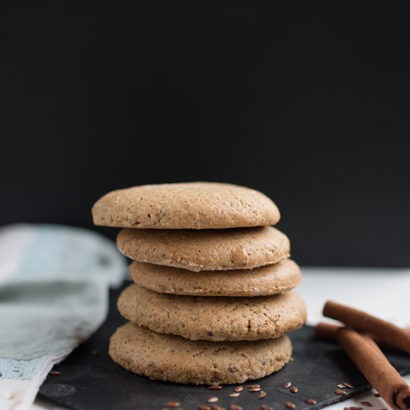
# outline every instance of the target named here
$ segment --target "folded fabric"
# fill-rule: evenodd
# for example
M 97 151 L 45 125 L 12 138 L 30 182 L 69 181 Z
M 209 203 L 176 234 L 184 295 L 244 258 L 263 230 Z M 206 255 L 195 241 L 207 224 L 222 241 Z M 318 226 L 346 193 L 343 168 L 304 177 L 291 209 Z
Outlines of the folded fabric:
M 41 384 L 54 364 L 62 360 L 80 343 L 88 338 L 104 321 L 108 308 L 108 289 L 110 285 L 117 285 L 122 282 L 126 273 L 126 261 L 119 253 L 111 241 L 96 233 L 79 228 L 54 225 L 26 225 L 20 224 L 0 228 L 0 409 L 24 410 L 30 407 Z

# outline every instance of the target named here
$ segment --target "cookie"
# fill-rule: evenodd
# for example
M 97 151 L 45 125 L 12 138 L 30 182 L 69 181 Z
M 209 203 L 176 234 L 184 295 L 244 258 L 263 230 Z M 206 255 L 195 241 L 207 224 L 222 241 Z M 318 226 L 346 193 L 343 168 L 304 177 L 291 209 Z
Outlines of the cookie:
M 286 235 L 272 227 L 261 227 L 259 228 L 240 228 L 225 230 L 153 230 L 125 229 L 120 232 L 117 238 L 117 246 L 122 253 L 132 259 L 138 261 L 181 268 L 193 271 L 212 270 L 249 269 L 275 263 L 290 256 L 290 242 Z
M 121 293 L 117 305 L 122 316 L 128 320 L 138 325 L 144 326 L 156 332 L 178 335 L 193 340 L 225 341 L 260 340 L 280 337 L 285 333 L 301 327 L 306 322 L 306 312 L 304 303 L 300 297 L 294 292 L 264 297 L 242 297 L 238 298 L 220 297 L 183 296 L 163 294 L 150 291 L 133 283 Z
M 276 224 L 280 218 L 280 214 L 276 205 L 266 196 L 260 192 L 249 188 L 225 183 L 192 182 L 190 183 L 180 183 L 138 186 L 113 191 L 106 194 L 95 203 L 92 209 L 93 220 L 96 225 L 135 228 L 174 229 L 212 229 L 263 226 Z
M 182 295 L 203 296 L 263 296 L 283 293 L 295 287 L 301 281 L 301 273 L 297 264 L 289 259 L 285 259 L 275 264 L 248 270 L 210 271 L 194 272 L 182 269 L 139 262 L 134 261 L 130 266 L 131 277 L 138 285 L 155 292 Z
M 110 340 L 109 353 L 114 362 L 132 372 L 157 380 L 180 383 L 207 384 L 224 384 L 243 383 L 247 380 L 259 379 L 280 369 L 291 359 L 292 347 L 289 339 L 286 335 L 276 339 L 248 342 L 228 342 L 190 341 L 177 336 L 156 333 L 145 328 L 128 323 L 116 330 Z

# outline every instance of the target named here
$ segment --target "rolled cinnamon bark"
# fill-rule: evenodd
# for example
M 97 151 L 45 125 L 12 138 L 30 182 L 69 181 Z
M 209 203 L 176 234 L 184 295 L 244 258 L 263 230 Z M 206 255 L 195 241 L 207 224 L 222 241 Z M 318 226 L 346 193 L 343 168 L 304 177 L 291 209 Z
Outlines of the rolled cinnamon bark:
M 341 328 L 336 331 L 338 341 L 348 355 L 369 382 L 389 404 L 394 408 L 402 410 L 410 410 L 410 387 L 388 361 L 371 337 L 357 332 L 348 328 Z
M 324 322 L 319 322 L 315 327 L 315 336 L 318 338 L 330 340 L 338 342 L 337 335 L 337 331 L 345 326 L 340 325 L 336 325 Z M 399 351 L 398 349 L 387 342 L 383 342 L 379 340 L 374 335 L 368 334 L 378 345 L 390 350 L 394 350 Z
M 338 340 L 338 330 L 342 328 L 343 327 L 339 325 L 335 325 L 323 322 L 319 322 L 315 327 L 315 336 L 318 338 L 332 340 L 337 342 Z
M 393 324 L 357 309 L 353 308 L 331 301 L 327 301 L 323 309 L 323 315 L 333 319 L 339 320 L 348 326 L 363 332 L 367 332 L 376 337 L 378 341 L 382 342 L 410 354 L 410 331 L 399 327 Z

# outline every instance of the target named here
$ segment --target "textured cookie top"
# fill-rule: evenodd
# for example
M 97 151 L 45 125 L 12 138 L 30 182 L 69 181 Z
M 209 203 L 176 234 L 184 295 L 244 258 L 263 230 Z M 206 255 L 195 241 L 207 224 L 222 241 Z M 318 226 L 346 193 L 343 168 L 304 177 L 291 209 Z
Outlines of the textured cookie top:
M 132 322 L 146 327 L 157 332 L 178 335 L 193 340 L 228 341 L 251 340 L 259 340 L 279 337 L 288 332 L 301 327 L 306 322 L 306 311 L 304 303 L 300 297 L 294 292 L 264 297 L 250 297 L 246 298 L 177 296 L 152 292 L 133 283 L 122 292 L 118 300 L 118 308 L 122 316 Z
M 285 234 L 272 227 L 263 227 L 259 228 L 240 228 L 225 230 L 147 230 L 125 229 L 120 232 L 117 238 L 117 244 L 120 251 L 125 255 L 134 260 L 156 264 L 176 267 L 193 271 L 212 270 L 249 269 L 275 263 L 289 256 L 290 252 L 290 243 Z
M 290 360 L 292 352 L 291 343 L 287 336 L 276 339 L 252 342 L 225 342 L 190 341 L 177 336 L 155 333 L 143 327 L 138 327 L 128 323 L 117 329 L 110 341 L 109 354 L 113 360 L 128 370 L 155 380 L 160 380 L 180 383 L 209 384 L 217 383 L 222 384 L 242 383 L 248 380 L 258 379 L 268 375 L 284 366 Z
M 293 288 L 300 282 L 301 274 L 298 265 L 290 259 L 285 259 L 275 264 L 249 270 L 211 271 L 192 272 L 187 270 L 139 262 L 133 262 L 130 266 L 131 276 L 135 283 L 143 287 L 156 292 L 182 295 L 205 296 L 262 296 L 283 293 Z
M 222 183 L 194 182 L 190 183 L 181 183 L 137 186 L 113 191 L 106 194 L 95 203 L 92 209 L 93 222 L 97 225 L 120 227 L 159 229 L 214 229 L 274 225 L 280 220 L 280 214 L 278 208 L 267 196 L 253 189 L 235 185 Z

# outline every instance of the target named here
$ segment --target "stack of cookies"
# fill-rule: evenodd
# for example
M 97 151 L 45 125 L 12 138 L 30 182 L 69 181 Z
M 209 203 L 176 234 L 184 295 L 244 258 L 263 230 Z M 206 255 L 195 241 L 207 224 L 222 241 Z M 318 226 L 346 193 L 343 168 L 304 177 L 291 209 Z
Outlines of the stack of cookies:
M 110 192 L 97 201 L 92 210 L 94 224 L 125 228 L 118 234 L 117 243 L 119 250 L 133 261 L 129 267 L 134 283 L 123 291 L 118 300 L 119 311 L 129 322 L 118 329 L 111 338 L 109 352 L 113 360 L 128 370 L 153 379 L 183 383 L 205 384 L 220 383 L 241 383 L 249 379 L 258 379 L 279 370 L 291 359 L 292 347 L 286 333 L 302 326 L 307 318 L 303 300 L 291 289 L 299 283 L 301 277 L 299 267 L 290 258 L 290 244 L 286 235 L 271 226 L 279 221 L 280 215 L 276 205 L 262 193 L 248 188 L 227 184 L 202 182 L 139 186 Z

